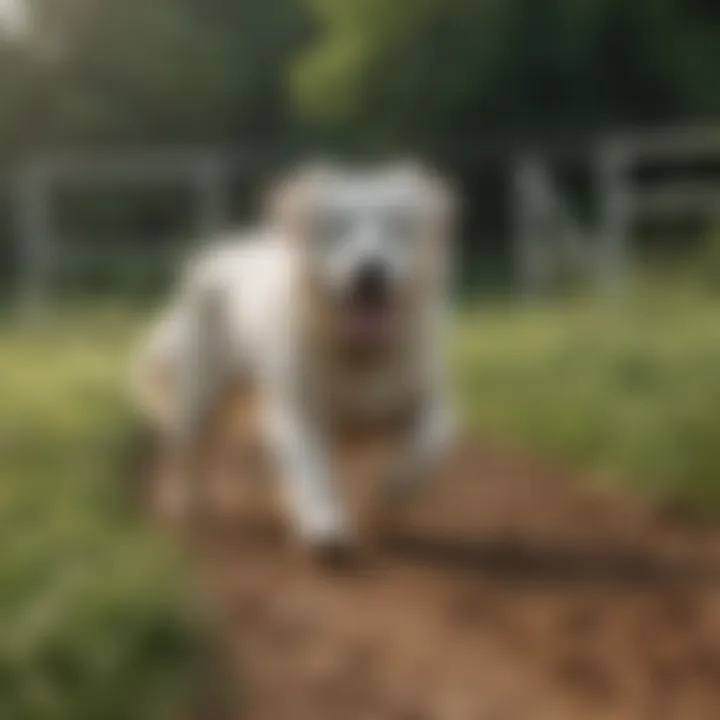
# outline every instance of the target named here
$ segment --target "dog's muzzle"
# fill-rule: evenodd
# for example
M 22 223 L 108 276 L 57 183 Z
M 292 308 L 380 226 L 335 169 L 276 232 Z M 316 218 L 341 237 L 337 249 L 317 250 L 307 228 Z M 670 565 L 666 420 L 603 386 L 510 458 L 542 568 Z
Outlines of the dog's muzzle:
M 392 333 L 392 281 L 389 270 L 380 262 L 374 261 L 363 264 L 356 272 L 348 290 L 346 313 L 346 328 L 348 339 L 354 344 L 375 346 L 386 343 Z
M 363 264 L 356 273 L 350 289 L 350 304 L 355 310 L 381 311 L 388 305 L 391 292 L 391 284 L 388 271 L 382 263 L 374 261 Z

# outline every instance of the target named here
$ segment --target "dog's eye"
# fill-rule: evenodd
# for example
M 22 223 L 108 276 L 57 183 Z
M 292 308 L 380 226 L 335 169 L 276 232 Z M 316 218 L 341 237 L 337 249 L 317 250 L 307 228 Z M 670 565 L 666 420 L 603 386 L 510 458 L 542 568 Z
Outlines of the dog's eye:
M 312 228 L 312 233 L 313 237 L 318 243 L 330 245 L 336 242 L 348 233 L 349 223 L 347 218 L 343 214 L 335 212 L 324 212 L 317 214 L 313 221 Z

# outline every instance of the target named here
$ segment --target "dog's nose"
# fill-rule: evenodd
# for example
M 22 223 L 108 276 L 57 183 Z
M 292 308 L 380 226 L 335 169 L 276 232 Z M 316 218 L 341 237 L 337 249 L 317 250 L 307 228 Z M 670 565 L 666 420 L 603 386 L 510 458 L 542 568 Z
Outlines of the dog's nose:
M 388 274 L 387 270 L 381 262 L 375 261 L 371 261 L 362 265 L 356 274 L 352 289 L 353 299 L 357 302 L 364 305 L 377 305 L 385 302 L 389 293 L 390 286 Z

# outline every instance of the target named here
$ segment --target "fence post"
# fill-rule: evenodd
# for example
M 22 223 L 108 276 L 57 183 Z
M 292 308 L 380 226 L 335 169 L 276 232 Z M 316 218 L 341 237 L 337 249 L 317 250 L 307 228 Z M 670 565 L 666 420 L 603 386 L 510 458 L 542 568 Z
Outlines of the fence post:
M 609 142 L 600 147 L 596 162 L 596 180 L 601 207 L 599 239 L 596 248 L 601 287 L 606 291 L 615 292 L 623 288 L 626 284 L 630 274 L 631 255 L 630 242 L 632 215 L 632 193 L 628 174 L 630 167 L 630 155 L 624 144 L 617 142 Z
M 46 315 L 48 304 L 48 287 L 53 247 L 49 200 L 47 192 L 49 176 L 45 167 L 34 162 L 26 165 L 20 170 L 15 180 L 15 225 L 14 232 L 18 265 L 17 308 L 22 320 L 35 322 Z
M 533 299 L 542 293 L 545 289 L 547 270 L 548 239 L 545 231 L 548 212 L 546 195 L 543 185 L 543 164 L 541 159 L 528 155 L 516 161 L 513 171 L 515 228 L 514 229 L 514 258 L 521 295 L 527 299 Z

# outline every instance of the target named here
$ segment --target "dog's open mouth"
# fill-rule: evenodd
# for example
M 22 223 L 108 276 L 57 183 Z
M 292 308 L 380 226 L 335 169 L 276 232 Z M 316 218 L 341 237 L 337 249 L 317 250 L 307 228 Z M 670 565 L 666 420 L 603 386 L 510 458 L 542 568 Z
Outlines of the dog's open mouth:
M 356 307 L 351 305 L 347 314 L 346 325 L 349 338 L 355 343 L 365 345 L 377 345 L 386 342 L 390 337 L 392 330 L 392 314 L 389 307 L 382 306 L 372 307 Z
M 384 294 L 381 296 L 370 298 L 355 295 L 348 298 L 344 319 L 346 337 L 353 346 L 374 347 L 385 345 L 390 340 L 394 332 L 396 315 L 394 305 L 389 294 Z
M 346 299 L 346 329 L 349 340 L 355 345 L 374 346 L 383 344 L 392 336 L 393 316 L 391 284 L 387 275 L 382 266 L 370 264 L 360 270 Z

